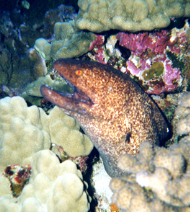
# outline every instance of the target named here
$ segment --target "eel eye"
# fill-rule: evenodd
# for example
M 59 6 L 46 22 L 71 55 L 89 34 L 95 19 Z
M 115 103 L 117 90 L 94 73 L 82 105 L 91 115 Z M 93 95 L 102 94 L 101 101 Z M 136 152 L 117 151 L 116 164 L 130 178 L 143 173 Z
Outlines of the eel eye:
M 77 76 L 81 76 L 83 72 L 82 70 L 76 70 L 75 73 Z

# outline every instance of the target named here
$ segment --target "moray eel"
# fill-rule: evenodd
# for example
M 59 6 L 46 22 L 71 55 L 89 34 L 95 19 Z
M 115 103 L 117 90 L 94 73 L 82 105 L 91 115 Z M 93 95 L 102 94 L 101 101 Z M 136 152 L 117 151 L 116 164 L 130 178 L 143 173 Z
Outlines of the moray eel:
M 141 88 L 138 84 L 127 75 L 115 69 L 110 66 L 90 61 L 85 61 L 70 59 L 59 59 L 53 63 L 53 69 L 57 71 L 69 84 L 73 88 L 73 93 L 62 93 L 58 91 L 55 91 L 44 85 L 41 86 L 41 93 L 45 99 L 60 107 L 63 111 L 72 116 L 77 120 L 85 132 L 90 138 L 93 143 L 98 150 L 103 160 L 104 165 L 107 172 L 111 177 L 117 177 L 123 174 L 121 170 L 117 166 L 117 162 L 120 155 L 125 153 L 133 155 L 138 154 L 140 143 L 144 141 L 149 141 L 155 144 L 159 145 L 161 141 L 167 137 L 169 130 L 165 119 L 157 106 L 154 102 Z

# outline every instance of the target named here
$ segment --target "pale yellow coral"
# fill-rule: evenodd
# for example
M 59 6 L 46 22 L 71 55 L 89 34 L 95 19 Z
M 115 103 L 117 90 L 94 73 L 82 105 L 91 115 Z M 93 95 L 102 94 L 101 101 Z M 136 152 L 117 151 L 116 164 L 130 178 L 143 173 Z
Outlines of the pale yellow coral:
M 169 203 L 171 202 L 171 198 L 170 195 L 167 194 L 166 188 L 167 184 L 172 178 L 167 169 L 163 168 L 156 168 L 155 172 L 152 174 L 148 174 L 147 172 L 143 171 L 139 172 L 136 176 L 136 180 L 139 185 L 143 187 L 149 188 L 154 192 L 156 193 L 157 197 L 161 200 Z
M 72 156 L 87 155 L 91 152 L 93 146 L 89 138 L 85 135 L 79 132 L 79 124 L 71 117 L 62 112 L 57 106 L 50 113 L 50 115 L 46 115 L 42 109 L 35 106 L 28 107 L 24 99 L 20 97 L 7 97 L 0 100 L 0 173 L 5 169 L 7 165 L 18 164 L 23 165 L 27 164 L 31 164 L 32 158 L 34 153 L 40 150 L 49 149 L 52 142 L 53 143 L 58 144 L 62 146 L 67 153 Z
M 190 133 L 190 92 L 184 92 L 179 98 L 178 102 L 178 106 L 175 111 L 175 117 L 177 124 L 176 129 L 177 133 L 181 135 Z
M 75 119 L 69 116 L 64 113 L 57 107 L 56 106 L 52 112 L 51 112 L 49 117 L 50 121 L 49 125 L 51 138 L 52 142 L 62 146 L 67 153 L 68 154 L 72 156 L 87 155 L 92 151 L 93 145 L 89 138 L 85 135 L 80 132 L 79 131 L 79 126 Z M 53 117 L 53 119 L 50 118 Z
M 77 18 L 75 22 L 77 27 L 82 30 L 86 29 L 95 32 L 100 32 L 112 29 L 124 30 L 131 31 L 152 30 L 156 28 L 162 28 L 167 27 L 170 23 L 170 17 L 182 17 L 184 16 L 189 17 L 190 4 L 187 0 L 182 2 L 178 0 L 159 1 L 151 0 L 125 0 L 127 1 L 119 0 L 93 0 L 95 1 L 87 0 L 79 0 L 78 5 L 80 9 Z
M 167 169 L 172 176 L 174 178 L 181 177 L 184 172 L 186 162 L 184 157 L 179 153 L 171 153 L 165 154 L 158 152 L 155 157 L 154 159 L 154 163 L 156 167 L 163 167 Z
M 188 136 L 180 140 L 179 144 L 172 144 L 169 148 L 157 147 L 151 148 L 151 145 L 146 142 L 142 143 L 140 147 L 140 153 L 135 156 L 123 155 L 120 157 L 118 166 L 128 174 L 128 177 L 122 177 L 119 179 L 113 179 L 109 185 L 114 193 L 112 199 L 122 211 L 130 212 L 137 211 L 156 211 L 160 212 L 187 211 L 190 209 L 190 165 L 190 137 Z
M 149 142 L 143 142 L 140 147 L 140 153 L 135 156 L 130 155 L 126 154 L 120 156 L 118 163 L 118 167 L 125 171 L 127 172 L 125 173 L 136 173 L 143 169 L 144 170 L 153 170 L 153 164 L 150 163 L 152 159 L 154 154 L 153 145 Z
M 50 60 L 51 59 L 50 57 L 51 45 L 47 40 L 43 38 L 40 38 L 36 40 L 35 43 L 34 47 L 39 54 L 46 60 Z
M 62 58 L 69 58 L 78 57 L 88 52 L 89 48 L 91 42 L 96 39 L 95 35 L 93 33 L 87 32 L 79 32 L 78 27 L 77 29 L 75 25 L 73 20 L 68 22 L 58 22 L 54 25 L 54 29 L 55 39 L 50 43 L 48 43 L 45 39 L 41 38 L 37 39 L 35 42 L 34 48 L 46 59 L 44 60 L 50 60 L 51 58 L 55 59 Z
M 56 155 L 49 150 L 43 150 L 38 152 L 34 156 L 32 166 L 32 174 L 30 178 L 29 183 L 24 188 L 20 196 L 15 200 L 12 196 L 11 198 L 10 192 L 4 192 L 0 198 L 0 207 L 1 211 L 18 212 L 37 212 L 35 211 L 42 212 L 62 211 L 67 212 L 87 212 L 89 209 L 89 205 L 90 199 L 85 191 L 85 187 L 87 187 L 87 183 L 83 181 L 81 172 L 79 171 L 74 163 L 68 160 L 62 163 L 60 163 Z M 1 189 L 3 185 L 0 184 Z M 3 181 L 0 180 L 1 184 Z
M 112 202 L 116 204 L 121 210 L 121 211 L 134 212 L 151 212 L 148 201 L 147 201 L 146 197 L 143 193 L 143 189 L 136 183 L 131 183 L 125 182 L 125 184 L 123 186 L 120 182 L 120 186 L 117 191 L 113 189 L 117 188 L 116 187 L 115 184 L 119 183 L 114 179 L 111 183 L 110 186 L 113 191 L 115 191 L 114 195 L 112 197 Z
M 132 199 L 135 199 L 135 196 L 138 194 L 143 192 L 143 190 L 139 185 L 135 183 L 136 184 L 127 183 L 126 181 L 125 185 L 120 188 L 119 188 L 118 192 L 115 193 L 112 198 L 113 203 L 116 203 L 118 207 L 122 209 L 126 209 L 129 208 L 131 203 Z M 112 188 L 116 186 L 114 185 L 116 181 L 114 181 L 110 184 L 111 186 L 112 191 L 114 189 Z
M 49 149 L 51 144 L 50 137 L 48 131 L 48 123 L 43 120 L 46 116 L 45 112 L 41 109 L 37 108 L 36 106 L 28 107 L 26 103 L 23 98 L 19 97 L 15 97 L 12 98 L 8 97 L 0 100 L 0 173 L 5 169 L 7 165 L 14 164 L 31 164 L 33 154 L 38 151 L 42 149 Z

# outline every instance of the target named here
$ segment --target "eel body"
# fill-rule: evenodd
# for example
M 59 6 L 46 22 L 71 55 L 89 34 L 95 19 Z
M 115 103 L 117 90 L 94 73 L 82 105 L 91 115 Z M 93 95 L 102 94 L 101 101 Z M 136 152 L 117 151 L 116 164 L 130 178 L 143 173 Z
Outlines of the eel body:
M 90 138 L 99 152 L 103 160 L 104 165 L 107 172 L 111 177 L 117 177 L 122 174 L 121 170 L 117 167 L 117 162 L 120 155 L 125 154 L 129 154 L 134 155 L 138 153 L 140 144 L 144 141 L 149 141 L 155 144 L 159 145 L 161 141 L 167 137 L 169 131 L 166 120 L 155 103 L 141 88 L 138 84 L 127 75 L 115 69 L 110 66 L 90 61 L 85 61 L 70 59 L 60 59 L 54 62 L 53 67 L 70 85 L 73 89 L 73 93 L 61 93 L 60 91 L 56 91 L 44 85 L 41 86 L 41 93 L 47 100 L 60 107 L 63 111 L 72 116 L 77 120 L 85 132 Z

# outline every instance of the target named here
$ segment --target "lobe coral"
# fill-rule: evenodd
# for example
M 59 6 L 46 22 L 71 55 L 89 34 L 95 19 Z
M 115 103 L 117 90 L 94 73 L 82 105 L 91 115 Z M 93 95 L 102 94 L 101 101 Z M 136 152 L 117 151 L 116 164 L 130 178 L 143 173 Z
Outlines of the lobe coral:
M 51 89 L 44 85 L 41 86 L 41 93 L 47 100 L 59 106 L 63 111 L 72 116 L 77 120 L 85 132 L 90 138 L 101 155 L 107 173 L 112 177 L 124 176 L 125 174 L 121 169 L 117 167 L 117 162 L 120 155 L 128 153 L 126 154 L 134 155 L 138 153 L 140 144 L 144 141 L 150 141 L 151 143 L 159 145 L 168 135 L 168 127 L 165 119 L 157 106 L 149 96 L 128 76 L 109 66 L 95 62 L 89 61 L 82 61 L 71 59 L 60 59 L 54 62 L 53 67 L 69 84 L 73 88 L 73 93 L 64 93 Z

